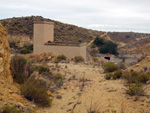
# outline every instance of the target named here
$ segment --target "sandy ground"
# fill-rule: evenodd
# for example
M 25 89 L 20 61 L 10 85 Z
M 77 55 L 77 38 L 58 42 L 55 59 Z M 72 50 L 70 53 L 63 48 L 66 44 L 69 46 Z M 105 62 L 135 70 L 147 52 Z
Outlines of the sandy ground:
M 121 79 L 119 80 L 105 80 L 102 68 L 100 67 L 96 67 L 88 65 L 80 64 L 63 64 L 63 63 L 58 65 L 61 67 L 60 72 L 65 74 L 67 72 L 66 76 L 65 77 L 66 79 L 62 87 L 54 94 L 55 96 L 52 103 L 51 107 L 47 108 L 41 108 L 36 111 L 36 113 L 91 113 L 88 111 L 96 110 L 100 112 L 101 113 L 150 113 L 150 98 L 142 96 L 142 97 L 129 96 L 126 93 L 125 81 Z M 57 95 L 61 95 L 63 97 L 60 99 L 56 99 Z M 48 64 L 51 65 L 55 65 L 53 64 Z M 64 67 L 67 66 L 67 68 Z M 85 82 L 82 81 L 84 80 Z M 90 112 L 93 113 L 95 112 Z

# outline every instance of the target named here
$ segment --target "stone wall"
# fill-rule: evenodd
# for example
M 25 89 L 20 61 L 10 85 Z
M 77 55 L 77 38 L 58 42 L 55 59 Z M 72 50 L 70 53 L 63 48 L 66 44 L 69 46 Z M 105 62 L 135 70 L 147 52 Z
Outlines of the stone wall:
M 6 39 L 7 35 L 7 30 L 3 27 L 1 23 L 0 24 L 0 81 L 3 82 L 1 81 L 6 82 L 10 82 L 11 84 L 12 80 L 12 79 L 10 71 L 10 55 L 9 48 L 10 50 L 9 45 L 7 38 Z

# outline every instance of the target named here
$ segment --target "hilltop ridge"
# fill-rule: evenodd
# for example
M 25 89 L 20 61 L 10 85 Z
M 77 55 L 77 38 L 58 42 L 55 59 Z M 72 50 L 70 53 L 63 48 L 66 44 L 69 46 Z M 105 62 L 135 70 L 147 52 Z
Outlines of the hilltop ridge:
M 5 19 L 0 20 L 0 21 L 3 25 L 8 31 L 8 34 L 9 38 L 16 38 L 17 36 L 17 44 L 19 41 L 18 42 L 19 38 L 22 42 L 22 38 L 27 38 L 24 40 L 28 40 L 28 43 L 34 43 L 32 42 L 33 36 L 33 27 L 34 21 L 50 21 L 54 22 L 55 27 L 54 28 L 54 33 L 55 41 L 63 42 L 92 42 L 93 38 L 94 40 L 96 36 L 99 36 L 112 41 L 118 44 L 118 49 L 120 54 L 140 54 L 145 55 L 150 54 L 150 50 L 147 48 L 150 48 L 150 44 L 149 46 L 150 40 L 150 34 L 143 33 L 125 32 L 108 32 L 92 30 L 76 26 L 75 25 L 65 24 L 61 22 L 45 18 L 41 16 L 30 16 L 26 17 L 16 17 Z M 93 43 L 91 43 L 87 45 L 91 46 L 89 45 Z M 22 47 L 24 46 L 23 44 Z

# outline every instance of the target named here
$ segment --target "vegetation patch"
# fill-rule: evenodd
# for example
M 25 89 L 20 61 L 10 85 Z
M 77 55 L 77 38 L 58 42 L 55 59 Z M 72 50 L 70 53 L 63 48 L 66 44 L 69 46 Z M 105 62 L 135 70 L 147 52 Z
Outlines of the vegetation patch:
M 63 60 L 66 60 L 68 58 L 64 55 L 58 55 L 57 59 L 59 62 Z
M 115 71 L 112 76 L 113 79 L 117 79 L 121 78 L 122 74 L 122 71 L 119 69 Z
M 8 105 L 4 105 L 2 113 L 20 113 L 19 109 L 17 109 L 14 105 L 10 106 Z
M 106 80 L 110 80 L 113 74 L 111 73 L 107 73 L 106 75 L 105 73 L 105 78 Z
M 20 90 L 21 90 L 21 94 L 23 94 L 25 98 L 26 98 L 31 101 L 33 101 L 39 105 L 42 106 L 50 106 L 52 101 L 49 96 L 46 89 L 45 88 L 41 83 L 40 80 L 36 79 L 36 80 L 32 77 L 30 77 L 26 83 L 22 86 Z
M 99 47 L 99 52 L 103 54 L 110 53 L 111 54 L 118 55 L 117 46 L 117 44 L 111 41 L 108 41 L 101 37 L 96 37 L 93 43 L 93 45 L 97 45 L 95 46 Z M 92 47 L 93 49 L 93 46 Z
M 11 73 L 13 77 L 14 81 L 15 81 L 20 84 L 21 84 L 25 83 L 30 76 L 33 72 L 34 70 L 32 65 L 31 62 L 30 62 L 22 56 L 20 56 L 16 55 L 12 57 L 10 67 L 11 67 L 10 70 L 11 68 Z
M 77 56 L 74 58 L 74 62 L 79 63 L 84 62 L 84 58 L 81 56 Z
M 51 74 L 50 69 L 46 67 L 42 66 L 36 66 L 34 67 L 36 71 L 37 69 L 39 73 L 39 74 L 46 73 Z
M 23 48 L 19 50 L 21 54 L 27 54 L 31 52 L 31 51 L 26 48 Z
M 138 83 L 134 84 L 136 83 L 132 83 L 128 85 L 127 95 L 128 94 L 132 96 L 135 95 L 139 96 L 143 96 L 145 94 L 144 89 L 143 89 L 141 84 L 136 84 Z
M 104 64 L 104 71 L 107 72 L 112 72 L 116 71 L 119 67 L 115 64 L 111 62 L 108 62 Z

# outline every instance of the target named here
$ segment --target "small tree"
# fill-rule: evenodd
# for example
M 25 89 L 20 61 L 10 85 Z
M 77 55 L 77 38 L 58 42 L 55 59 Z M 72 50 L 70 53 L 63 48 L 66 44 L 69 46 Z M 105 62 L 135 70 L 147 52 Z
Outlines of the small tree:
M 101 47 L 100 46 L 99 52 L 101 53 L 105 53 L 103 54 L 107 53 L 114 54 L 114 55 L 118 55 L 117 48 L 117 44 L 110 41 L 109 40 L 106 44 Z
M 95 46 L 100 46 L 104 44 L 105 42 L 104 38 L 99 37 L 97 36 L 94 41 L 93 44 L 97 45 Z

